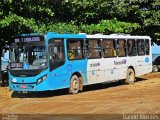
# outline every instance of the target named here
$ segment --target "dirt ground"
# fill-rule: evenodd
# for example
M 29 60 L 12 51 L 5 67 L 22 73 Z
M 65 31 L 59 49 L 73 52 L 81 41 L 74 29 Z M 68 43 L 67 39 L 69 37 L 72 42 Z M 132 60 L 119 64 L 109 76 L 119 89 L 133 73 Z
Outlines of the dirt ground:
M 2 115 L 0 119 L 5 119 L 6 114 L 13 114 L 24 115 L 23 118 L 27 118 L 30 114 L 35 115 L 38 119 L 49 118 L 53 115 L 62 115 L 66 117 L 67 115 L 82 115 L 86 119 L 90 119 L 91 115 L 97 119 L 104 119 L 112 117 L 114 119 L 119 118 L 124 119 L 128 117 L 137 117 L 135 116 L 125 116 L 131 114 L 138 114 L 139 119 L 140 118 L 139 114 L 154 114 L 154 116 L 148 116 L 160 120 L 160 73 L 151 73 L 146 75 L 139 77 L 135 83 L 131 85 L 122 85 L 119 83 L 114 83 L 102 84 L 86 86 L 84 87 L 84 91 L 78 94 L 70 95 L 67 90 L 62 90 L 46 92 L 35 93 L 25 94 L 17 94 L 10 91 L 8 87 L 0 87 L 0 112 Z M 80 116 L 75 116 L 74 118 L 80 119 Z M 10 117 L 16 117 L 11 115 Z M 60 116 L 55 116 L 58 117 Z

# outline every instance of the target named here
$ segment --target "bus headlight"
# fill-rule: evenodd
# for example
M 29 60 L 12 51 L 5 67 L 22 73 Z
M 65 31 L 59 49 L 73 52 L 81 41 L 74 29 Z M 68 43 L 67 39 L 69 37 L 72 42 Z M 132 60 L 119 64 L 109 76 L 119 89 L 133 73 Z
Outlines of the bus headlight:
M 46 75 L 45 75 L 41 77 L 37 80 L 37 84 L 39 84 L 45 80 L 46 80 L 48 76 Z
M 16 83 L 17 81 L 17 79 L 15 78 L 11 79 L 10 77 L 9 82 L 12 83 Z

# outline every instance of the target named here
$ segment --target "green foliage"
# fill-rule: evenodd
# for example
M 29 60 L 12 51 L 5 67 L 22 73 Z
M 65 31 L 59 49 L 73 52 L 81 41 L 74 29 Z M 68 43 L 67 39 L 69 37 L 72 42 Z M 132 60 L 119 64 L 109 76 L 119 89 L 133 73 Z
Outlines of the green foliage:
M 4 19 L 0 20 L 0 28 L 4 28 L 9 27 L 14 24 L 18 23 L 19 26 L 25 26 L 29 28 L 30 29 L 34 30 L 38 29 L 38 26 L 35 25 L 35 20 L 33 18 L 29 19 L 26 19 L 20 16 L 18 16 L 15 14 L 11 14 L 7 16 L 6 15 Z
M 116 19 L 111 19 L 113 20 L 103 20 L 96 24 L 89 24 L 91 25 L 86 24 L 82 24 L 79 26 L 77 26 L 74 22 L 66 23 L 58 22 L 60 23 L 51 23 L 46 26 L 45 24 L 44 24 L 40 26 L 38 31 L 41 32 L 46 33 L 44 32 L 52 31 L 60 33 L 67 33 L 67 32 L 71 33 L 75 33 L 84 32 L 88 34 L 101 33 L 107 34 L 114 33 L 130 33 L 135 30 L 141 27 L 138 25 L 140 24 L 132 23 L 121 22 Z
M 35 32 L 39 31 L 39 25 L 40 27 L 43 22 L 49 22 L 50 18 L 54 17 L 54 13 L 51 8 L 47 1 L 48 0 L 39 0 L 35 1 L 31 0 L 2 0 L 0 3 L 0 29 L 1 31 L 0 36 L 1 40 L 3 40 L 10 41 L 12 36 L 16 34 L 25 33 Z
M 122 22 L 115 20 L 117 19 L 114 19 L 110 20 L 103 20 L 99 23 L 98 24 L 84 25 L 81 26 L 83 32 L 84 30 L 85 32 L 90 34 L 95 33 L 100 33 L 98 32 L 106 34 L 115 33 L 130 33 L 138 28 L 140 28 L 140 26 L 138 24 L 134 23 L 135 24 L 131 23 Z
M 82 1 L 76 0 L 71 0 L 68 2 L 63 4 L 65 5 L 69 5 L 73 9 L 69 8 L 74 11 L 70 12 L 69 11 L 69 15 L 71 12 L 73 15 L 71 18 L 71 19 L 76 21 L 78 25 L 80 23 L 90 24 L 94 24 L 92 27 L 100 21 L 104 19 L 105 20 L 116 18 L 119 21 L 134 23 L 138 23 L 141 27 L 140 27 L 135 31 L 131 32 L 138 35 L 149 35 L 154 38 L 155 33 L 160 33 L 160 1 L 158 0 L 93 0 L 80 0 Z
M 1 0 L 0 5 L 0 29 L 1 31 L 0 35 L 1 39 L 8 40 L 15 34 L 34 32 L 41 32 L 54 31 L 60 33 L 64 33 L 68 32 L 73 33 L 85 32 L 89 34 L 98 33 L 110 34 L 111 33 L 126 33 L 140 35 L 150 35 L 156 41 L 160 34 L 160 0 L 35 0 Z
M 43 33 L 47 32 L 52 31 L 59 33 L 78 33 L 79 31 L 79 30 L 78 26 L 77 26 L 72 23 L 63 23 L 57 22 L 59 23 L 51 23 L 46 26 L 45 24 L 41 25 L 39 29 L 39 32 L 43 32 Z

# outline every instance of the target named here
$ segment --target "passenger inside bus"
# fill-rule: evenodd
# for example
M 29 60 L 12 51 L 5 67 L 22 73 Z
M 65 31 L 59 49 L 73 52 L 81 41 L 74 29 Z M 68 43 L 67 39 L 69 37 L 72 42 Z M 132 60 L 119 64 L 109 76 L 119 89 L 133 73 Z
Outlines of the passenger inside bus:
M 74 50 L 69 50 L 68 53 L 68 58 L 70 59 L 74 59 L 75 54 Z
M 29 60 L 29 64 L 32 64 L 36 59 L 36 55 L 32 55 Z
M 118 40 L 117 48 L 118 56 L 121 57 L 125 56 L 126 55 L 125 50 L 125 40 Z
M 116 50 L 114 46 L 115 46 L 114 43 L 114 41 L 112 40 L 104 40 L 102 46 L 103 44 L 104 57 L 115 57 L 116 55 Z

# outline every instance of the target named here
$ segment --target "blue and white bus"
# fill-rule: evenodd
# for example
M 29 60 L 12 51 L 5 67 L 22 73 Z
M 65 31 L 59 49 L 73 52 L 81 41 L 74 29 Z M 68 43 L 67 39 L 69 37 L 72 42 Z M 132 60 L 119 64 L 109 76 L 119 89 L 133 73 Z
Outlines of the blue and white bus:
M 24 34 L 17 36 L 15 36 L 14 41 L 10 47 L 9 79 L 9 85 L 11 90 L 16 91 L 40 91 L 55 90 L 59 89 L 68 88 L 70 93 L 77 93 L 82 90 L 83 90 L 83 86 L 92 84 L 110 82 L 122 80 L 125 83 L 130 84 L 135 81 L 135 77 L 148 73 L 152 71 L 151 37 L 147 36 L 140 36 L 120 35 L 114 34 L 110 35 L 94 34 L 96 35 L 78 34 L 59 34 L 51 32 L 46 33 L 48 34 Z

